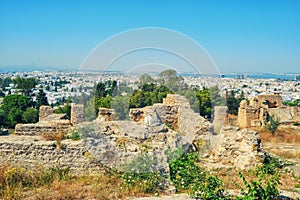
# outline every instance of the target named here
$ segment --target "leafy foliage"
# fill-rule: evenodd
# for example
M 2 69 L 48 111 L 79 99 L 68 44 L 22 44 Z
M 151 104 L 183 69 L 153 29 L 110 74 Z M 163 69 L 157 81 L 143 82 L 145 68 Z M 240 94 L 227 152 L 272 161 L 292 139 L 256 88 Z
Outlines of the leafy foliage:
M 38 110 L 40 106 L 43 105 L 49 105 L 48 102 L 48 98 L 47 100 L 46 94 L 43 90 L 39 90 L 39 92 L 36 99 L 36 107 Z
M 38 122 L 39 118 L 39 111 L 37 109 L 33 108 L 27 108 L 25 112 L 22 115 L 22 121 L 26 123 L 34 123 Z
M 32 103 L 28 97 L 26 96 L 15 94 L 12 95 L 7 95 L 4 99 L 1 108 L 0 108 L 5 114 L 6 115 L 2 116 L 4 118 L 2 122 L 0 122 L 1 124 L 2 125 L 13 128 L 17 123 L 21 123 L 26 121 L 23 121 L 23 114 L 26 110 L 28 108 L 32 106 Z
M 189 193 L 192 197 L 202 199 L 225 199 L 224 193 L 223 195 L 224 190 L 222 181 L 218 178 L 201 169 L 196 163 L 199 155 L 196 153 L 190 153 L 184 152 L 181 148 L 173 152 L 169 151 L 168 154 L 168 159 L 170 170 L 170 178 L 176 188 L 177 191 L 189 191 Z
M 226 91 L 226 100 L 228 108 L 228 112 L 231 114 L 237 115 L 238 113 L 238 109 L 240 105 L 240 102 L 245 99 L 244 97 L 244 93 L 242 92 L 239 97 L 235 97 L 235 93 L 232 89 L 230 92 Z
M 21 90 L 23 95 L 30 96 L 31 90 L 37 85 L 38 81 L 37 79 L 33 78 L 26 78 L 18 77 L 14 79 L 13 82 L 16 86 L 16 88 Z
M 122 186 L 129 190 L 135 188 L 146 193 L 151 193 L 153 194 L 159 192 L 164 189 L 165 189 L 167 180 L 166 177 L 166 173 L 155 168 L 157 162 L 155 157 L 152 157 L 145 154 L 142 154 L 135 159 L 124 167 L 125 172 L 122 175 Z
M 278 186 L 280 183 L 279 181 L 280 175 L 278 171 L 274 174 L 270 175 L 264 172 L 265 171 L 261 168 L 257 168 L 256 174 L 258 178 L 257 180 L 253 180 L 249 181 L 245 178 L 241 172 L 239 172 L 239 176 L 242 180 L 244 185 L 244 187 L 240 187 L 241 191 L 244 196 L 237 199 L 250 199 L 257 200 L 255 199 L 262 200 L 270 200 L 275 199 L 278 195 L 279 193 Z
M 129 107 L 132 108 L 141 108 L 147 106 L 153 105 L 155 103 L 161 103 L 163 100 L 167 95 L 168 94 L 173 92 L 170 89 L 163 85 L 158 86 L 152 83 L 153 84 L 147 84 L 140 86 L 138 90 L 135 90 L 129 100 Z
M 54 113 L 59 114 L 66 114 L 70 120 L 71 118 L 71 106 L 68 102 L 66 105 L 58 107 L 58 108 L 54 110 Z
M 275 134 L 280 124 L 280 120 L 279 118 L 274 116 L 270 116 L 269 121 L 269 122 L 266 127 L 268 131 L 270 131 L 272 134 L 273 135 Z

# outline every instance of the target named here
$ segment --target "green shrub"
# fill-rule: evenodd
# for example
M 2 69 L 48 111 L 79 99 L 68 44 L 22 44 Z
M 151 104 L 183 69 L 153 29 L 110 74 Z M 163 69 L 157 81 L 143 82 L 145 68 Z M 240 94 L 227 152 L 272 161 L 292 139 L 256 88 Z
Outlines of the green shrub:
M 239 197 L 238 199 L 257 200 L 255 199 L 262 200 L 271 200 L 276 198 L 279 194 L 278 185 L 280 184 L 279 179 L 280 179 L 280 175 L 278 171 L 272 175 L 265 173 L 263 169 L 259 167 L 256 171 L 256 174 L 258 178 L 257 180 L 253 180 L 249 181 L 245 178 L 241 172 L 239 172 L 239 176 L 242 180 L 244 185 L 240 187 L 243 197 Z
M 268 131 L 269 131 L 273 134 L 271 135 L 274 135 L 278 128 L 280 124 L 280 120 L 279 118 L 274 116 L 270 116 L 270 120 L 266 127 Z
M 194 198 L 201 199 L 227 199 L 224 195 L 224 190 L 223 183 L 220 179 L 201 169 L 196 163 L 199 155 L 196 153 L 190 153 L 184 152 L 181 148 L 173 152 L 168 152 L 168 159 L 170 170 L 170 178 L 176 188 L 177 192 L 186 191 Z
M 130 190 L 134 188 L 139 190 L 139 191 L 147 193 L 151 193 L 153 194 L 161 191 L 165 189 L 167 184 L 167 174 L 163 171 L 156 169 L 157 163 L 156 158 L 154 157 L 149 156 L 145 154 L 143 154 L 139 156 L 134 160 L 128 164 L 124 166 L 124 168 L 125 172 L 121 175 L 122 181 L 122 187 L 128 190 Z
M 81 139 L 81 136 L 78 130 L 72 130 L 71 134 L 67 136 L 67 139 L 71 139 L 77 141 Z

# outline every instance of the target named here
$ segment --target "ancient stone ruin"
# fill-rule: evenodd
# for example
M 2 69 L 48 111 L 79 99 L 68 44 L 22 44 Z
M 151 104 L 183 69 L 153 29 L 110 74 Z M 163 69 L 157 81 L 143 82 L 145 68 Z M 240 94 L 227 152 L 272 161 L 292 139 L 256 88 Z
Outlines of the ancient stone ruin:
M 42 118 L 37 124 L 20 124 L 16 126 L 16 135 L 0 136 L 0 156 L 1 162 L 9 162 L 30 167 L 34 167 L 38 165 L 51 166 L 57 165 L 70 167 L 72 171 L 81 172 L 86 172 L 96 170 L 101 168 L 101 166 L 120 167 L 144 153 L 156 159 L 158 168 L 168 169 L 166 152 L 170 149 L 198 150 L 202 148 L 206 150 L 206 154 L 212 162 L 207 162 L 209 167 L 213 167 L 219 165 L 229 167 L 245 169 L 253 167 L 257 164 L 255 155 L 258 155 L 258 151 L 255 147 L 259 146 L 258 134 L 252 131 L 231 129 L 221 129 L 220 135 L 213 135 L 213 125 L 208 121 L 192 110 L 188 101 L 184 96 L 170 94 L 160 103 L 140 109 L 130 109 L 130 121 L 114 121 L 114 110 L 110 109 L 99 109 L 99 118 L 92 122 L 84 122 L 80 123 L 83 119 L 83 106 L 77 106 L 73 107 L 72 117 L 76 116 L 76 120 L 68 119 L 66 115 L 62 114 L 53 114 L 50 108 L 42 107 L 40 111 Z M 67 139 L 60 141 L 47 141 L 40 136 L 47 133 L 54 134 L 59 131 L 78 132 L 81 136 L 81 140 L 77 141 Z M 219 113 L 224 116 L 227 112 L 225 108 L 220 108 Z M 220 116 L 218 123 L 221 127 L 222 121 Z M 229 162 L 230 159 L 238 163 Z M 225 141 L 230 141 L 229 145 Z
M 84 105 L 82 104 L 72 104 L 71 107 L 71 124 L 77 124 L 81 123 L 85 121 L 84 110 Z
M 282 104 L 282 100 L 281 95 L 275 94 L 273 95 L 259 95 L 251 99 L 249 103 L 245 100 L 241 101 L 238 114 L 238 123 L 240 128 L 244 128 L 257 127 L 265 126 L 268 121 L 270 116 L 275 116 L 279 118 L 281 124 L 290 125 L 296 122 L 300 122 L 300 107 L 293 107 L 285 106 Z

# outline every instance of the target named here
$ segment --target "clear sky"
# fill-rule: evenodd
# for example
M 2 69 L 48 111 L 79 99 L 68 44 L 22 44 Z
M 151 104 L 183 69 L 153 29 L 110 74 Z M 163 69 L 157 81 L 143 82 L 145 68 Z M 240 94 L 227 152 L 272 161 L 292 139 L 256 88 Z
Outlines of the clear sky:
M 222 72 L 293 72 L 300 73 L 300 0 L 294 0 L 181 0 L 121 0 L 117 1 L 69 0 L 0 0 L 0 66 L 16 65 L 25 66 L 36 66 L 79 67 L 86 55 L 98 44 L 110 36 L 129 29 L 144 27 L 159 27 L 173 29 L 183 33 L 193 38 L 206 49 Z

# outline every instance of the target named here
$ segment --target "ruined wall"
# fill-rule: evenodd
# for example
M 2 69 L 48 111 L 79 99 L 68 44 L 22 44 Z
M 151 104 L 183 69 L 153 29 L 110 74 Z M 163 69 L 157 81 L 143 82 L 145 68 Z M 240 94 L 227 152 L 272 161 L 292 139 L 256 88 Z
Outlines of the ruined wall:
M 87 154 L 88 150 L 84 145 L 83 141 L 79 141 L 63 140 L 59 146 L 56 141 L 40 141 L 39 138 L 34 137 L 22 136 L 2 136 L 0 139 L 0 163 L 8 162 L 14 165 L 22 166 L 27 167 L 33 169 L 39 166 L 50 167 L 60 166 L 63 167 L 70 167 L 71 170 L 75 172 L 80 172 L 82 173 L 90 171 L 91 172 L 100 168 L 99 163 L 95 163 L 92 157 Z
M 152 113 L 157 113 L 159 119 L 161 123 L 165 124 L 175 130 L 188 137 L 192 135 L 202 135 L 212 130 L 212 126 L 209 121 L 200 116 L 199 114 L 194 112 L 190 107 L 189 101 L 183 96 L 175 94 L 168 94 L 166 98 L 163 99 L 163 103 L 159 104 L 155 104 L 152 106 L 148 106 L 144 108 L 136 109 L 131 109 L 129 114 L 131 120 L 145 125 L 145 117 L 156 116 Z
M 98 116 L 98 120 L 101 121 L 114 121 L 115 119 L 115 113 L 114 109 L 103 108 L 99 108 Z
M 71 107 L 71 123 L 73 124 L 77 124 L 81 123 L 85 121 L 84 110 L 84 105 L 82 104 L 72 104 Z
M 261 142 L 259 134 L 257 132 L 245 129 L 240 130 L 239 128 L 235 127 L 223 127 L 220 132 L 220 134 L 216 136 L 214 145 L 207 158 L 202 161 L 206 167 L 210 169 L 231 168 L 235 168 L 241 170 L 250 169 L 254 167 L 263 160 L 264 156 L 263 150 L 261 147 Z
M 47 106 L 44 105 L 40 106 L 39 111 L 39 121 L 41 121 L 50 115 L 53 114 L 53 108 L 51 106 Z
M 228 107 L 226 106 L 215 106 L 214 109 L 214 121 L 213 119 L 214 132 L 218 134 L 220 133 L 221 128 L 227 124 L 228 116 Z
M 281 96 L 276 94 L 277 95 L 259 95 L 251 99 L 249 105 L 246 100 L 241 101 L 238 113 L 238 123 L 239 127 L 243 128 L 258 127 L 265 126 L 269 116 L 274 115 L 280 118 L 282 123 L 291 123 L 296 120 L 297 120 L 296 116 L 297 111 L 292 115 L 292 107 L 282 107 L 282 100 Z
M 282 99 L 280 95 L 278 94 L 270 94 L 268 95 L 259 95 L 254 97 L 250 100 L 250 104 L 249 105 L 253 107 L 266 108 L 277 108 L 282 106 Z
M 15 127 L 15 134 L 17 135 L 21 135 L 34 136 L 48 134 L 53 134 L 61 132 L 66 132 L 71 126 L 69 120 L 61 120 L 56 122 L 54 121 L 51 123 L 47 123 L 27 124 L 17 124 Z

